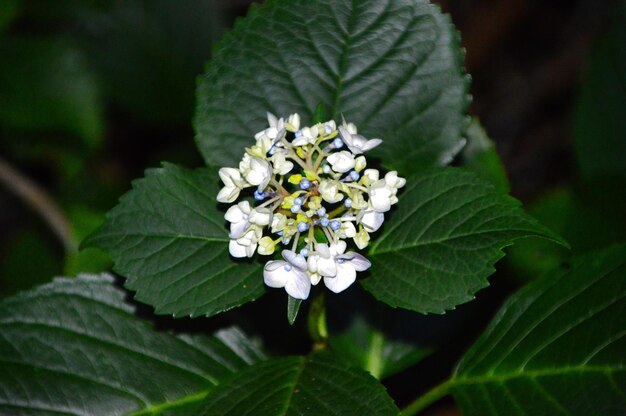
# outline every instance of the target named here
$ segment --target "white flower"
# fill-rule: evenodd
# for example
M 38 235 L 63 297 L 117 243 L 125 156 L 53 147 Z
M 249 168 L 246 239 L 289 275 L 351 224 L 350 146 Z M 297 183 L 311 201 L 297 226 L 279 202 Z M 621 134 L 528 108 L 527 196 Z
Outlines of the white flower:
M 348 288 L 356 279 L 356 271 L 364 271 L 371 267 L 371 262 L 363 256 L 354 252 L 348 252 L 348 253 L 337 255 L 335 259 L 337 267 L 337 274 L 333 277 L 324 277 L 324 282 L 327 288 L 336 293 L 339 293 Z
M 376 138 L 369 140 L 358 134 L 351 134 L 346 127 L 340 125 L 339 130 L 341 139 L 354 154 L 360 154 L 372 149 L 376 147 L 382 143 L 381 139 Z
M 272 233 L 276 233 L 283 230 L 286 227 L 288 218 L 284 214 L 280 213 L 274 213 L 273 220 L 272 218 L 271 231 Z
M 294 132 L 300 129 L 300 117 L 298 113 L 293 113 L 295 114 L 290 115 L 287 120 L 285 124 L 285 126 L 289 131 Z
M 253 224 L 250 224 L 244 233 L 238 239 L 231 239 L 229 243 L 229 251 L 232 256 L 237 258 L 252 257 L 257 247 L 258 242 L 262 235 L 262 228 Z
M 371 233 L 376 231 L 380 228 L 384 221 L 384 213 L 375 211 L 373 209 L 369 209 L 364 211 L 361 211 L 357 217 L 357 222 L 363 225 L 363 226 L 366 231 Z
M 397 202 L 397 198 L 395 196 L 395 189 L 388 186 L 387 185 L 384 179 L 376 182 L 370 187 L 370 204 L 374 210 L 381 213 L 389 211 L 393 203 Z
M 268 161 L 261 158 L 255 157 L 245 154 L 239 166 L 242 173 L 246 181 L 252 185 L 258 186 L 258 190 L 261 191 L 267 187 L 272 175 L 272 169 L 270 164 Z
M 267 236 L 262 238 L 261 238 L 258 244 L 258 253 L 262 255 L 270 255 L 274 253 L 276 244 L 272 238 Z
M 339 182 L 332 180 L 322 180 L 318 188 L 319 193 L 325 201 L 332 204 L 340 201 L 344 198 L 343 194 L 339 192 Z
M 368 246 L 370 239 L 369 233 L 367 232 L 365 228 L 361 228 L 361 230 L 357 233 L 353 239 L 358 248 L 362 250 Z
M 373 183 L 379 180 L 379 175 L 380 177 L 379 171 L 375 169 L 366 169 L 363 173 L 363 179 L 367 178 L 369 182 L 369 184 Z
M 232 239 L 237 239 L 242 235 L 249 224 L 249 216 L 251 209 L 248 201 L 242 201 L 237 204 L 230 207 L 225 214 L 224 217 L 227 221 L 231 223 L 230 228 L 230 233 L 229 237 Z
M 243 201 L 230 207 L 225 214 L 224 218 L 231 223 L 230 228 L 231 231 L 229 237 L 232 239 L 239 239 L 241 236 L 251 223 L 260 227 L 263 227 L 269 224 L 271 212 L 266 208 L 259 208 L 251 209 L 250 205 L 248 201 Z
M 397 175 L 397 171 L 389 171 L 385 176 L 385 182 L 389 187 L 397 189 L 404 187 L 406 183 L 406 179 L 402 178 Z
M 285 261 L 270 261 L 265 265 L 263 273 L 265 284 L 274 288 L 285 288 L 286 292 L 292 297 L 298 299 L 305 299 L 309 296 L 311 284 L 310 278 L 307 272 L 307 263 L 304 257 L 289 250 L 283 250 L 282 255 Z
M 366 166 L 367 164 L 366 159 L 363 155 L 359 156 L 355 159 L 355 169 L 357 172 L 361 172 Z
M 333 170 L 340 173 L 345 173 L 351 170 L 355 167 L 356 162 L 354 156 L 350 152 L 346 151 L 340 151 L 332 154 L 328 156 L 327 161 L 331 165 Z
M 347 123 L 342 113 L 342 126 L 351 134 L 356 134 L 357 132 L 357 128 L 355 124 L 351 123 Z
M 314 144 L 317 140 L 319 131 L 317 125 L 312 127 L 305 127 L 295 134 L 296 136 L 292 143 L 293 146 L 303 146 L 309 144 Z
M 339 248 L 335 245 L 331 245 L 333 252 L 331 253 L 329 246 L 324 243 L 315 244 L 315 252 L 309 255 L 307 262 L 308 270 L 312 273 L 316 273 L 322 276 L 335 276 L 337 272 L 336 264 L 333 256 L 336 255 Z M 341 241 L 339 242 L 345 245 L 345 242 Z
M 334 292 L 338 293 L 349 287 L 356 280 L 356 271 L 363 271 L 370 267 L 371 263 L 364 257 L 359 254 L 352 252 L 344 253 L 347 246 L 345 241 L 339 241 L 329 246 L 325 244 L 316 244 L 314 254 L 310 256 L 307 263 L 309 271 L 314 274 L 316 273 L 323 277 L 325 285 Z
M 294 168 L 294 164 L 285 157 L 284 151 L 277 151 L 271 158 L 274 173 L 280 175 L 285 175 L 290 172 Z
M 221 168 L 218 173 L 225 186 L 219 191 L 217 198 L 218 202 L 229 203 L 235 201 L 241 191 L 244 187 L 245 183 L 240 172 L 236 169 L 232 168 Z
M 353 238 L 356 234 L 356 230 L 355 227 L 352 222 L 346 221 L 341 223 L 341 227 L 336 233 L 337 237 L 341 239 L 349 238 Z

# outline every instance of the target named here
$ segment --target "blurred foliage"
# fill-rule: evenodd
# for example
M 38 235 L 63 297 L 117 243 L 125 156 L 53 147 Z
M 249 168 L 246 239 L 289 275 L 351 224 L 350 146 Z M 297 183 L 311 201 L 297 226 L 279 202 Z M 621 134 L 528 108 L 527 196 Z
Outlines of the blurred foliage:
M 580 176 L 579 182 L 551 190 L 529 207 L 529 213 L 566 239 L 571 244 L 571 252 L 542 241 L 522 241 L 511 248 L 508 262 L 521 278 L 530 279 L 538 277 L 573 255 L 579 254 L 614 243 L 626 241 L 626 129 L 626 3 L 621 3 L 611 28 L 597 44 L 593 54 L 591 63 L 578 97 L 574 120 L 575 148 Z
M 212 44 L 219 36 L 223 22 L 215 2 L 204 0 L 183 0 L 131 1 L 122 0 L 110 2 L 103 8 L 86 10 L 81 17 L 78 33 L 86 35 L 80 39 L 102 78 L 105 92 L 112 103 L 125 112 L 155 125 L 189 124 L 193 115 L 195 87 L 194 78 L 203 71 L 204 65 L 210 55 Z
M 100 141 L 103 127 L 102 112 L 97 83 L 82 54 L 71 42 L 56 38 L 34 38 L 22 36 L 3 39 L 0 46 L 0 121 L 7 135 L 16 135 L 50 133 L 65 133 L 81 139 L 84 146 L 89 149 L 96 147 Z
M 477 118 L 473 118 L 466 132 L 466 137 L 467 143 L 460 155 L 459 159 L 459 163 L 463 166 L 473 171 L 483 178 L 489 180 L 500 192 L 507 193 L 511 190 L 504 167 L 495 147 L 494 143 L 489 137 L 483 126 Z
M 21 4 L 22 2 L 19 0 L 3 0 L 2 4 L 0 8 L 0 34 L 9 25 L 20 12 Z
M 587 178 L 606 174 L 611 175 L 619 174 L 626 175 L 626 2 L 620 2 L 612 27 L 595 49 L 589 69 L 578 99 L 574 122 L 575 148 L 581 175 Z
M 160 159 L 188 160 L 195 157 L 191 128 L 196 80 L 210 55 L 212 45 L 229 21 L 222 15 L 220 5 L 210 0 L 150 1 L 59 0 L 52 3 L 42 0 L 2 0 L 0 7 L 0 155 L 36 182 L 60 204 L 70 224 L 76 241 L 80 241 L 103 221 L 104 214 L 130 184 L 130 180 L 146 167 L 143 163 L 158 163 Z M 73 275 L 79 272 L 99 272 L 111 268 L 108 256 L 99 250 L 67 251 L 64 255 L 61 245 L 25 204 L 19 214 L 20 221 L 0 236 L 0 296 L 38 284 L 60 274 Z

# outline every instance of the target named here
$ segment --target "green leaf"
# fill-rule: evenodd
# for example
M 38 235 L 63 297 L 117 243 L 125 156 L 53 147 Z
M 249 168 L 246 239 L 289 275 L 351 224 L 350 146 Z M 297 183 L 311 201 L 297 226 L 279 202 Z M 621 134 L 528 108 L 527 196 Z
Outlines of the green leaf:
M 43 132 L 62 132 L 72 134 L 83 139 L 90 146 L 98 143 L 102 134 L 102 110 L 98 87 L 94 74 L 89 70 L 84 57 L 75 46 L 68 41 L 44 38 L 12 38 L 4 40 L 0 47 L 0 123 L 8 130 L 35 134 Z
M 461 138 L 466 122 L 464 114 L 468 101 L 466 92 L 468 81 L 462 71 L 462 55 L 457 34 L 447 16 L 426 0 L 400 0 L 392 1 L 270 0 L 264 4 L 252 6 L 246 18 L 239 21 L 217 46 L 197 91 L 198 105 L 195 118 L 196 142 L 208 165 L 235 166 L 241 157 L 243 148 L 253 142 L 253 134 L 267 126 L 266 111 L 282 116 L 297 112 L 307 124 L 313 120 L 316 105 L 323 103 L 333 119 L 340 119 L 341 114 L 358 126 L 361 134 L 383 138 L 384 144 L 372 151 L 386 165 L 405 172 L 414 170 L 415 166 L 430 166 L 450 162 L 462 144 Z
M 506 173 L 506 172 L 497 152 L 494 143 L 489 137 L 478 119 L 474 118 L 466 131 L 467 143 L 460 155 L 461 157 L 461 165 L 474 172 L 479 176 L 490 181 L 495 186 L 497 190 L 507 194 L 511 190 Z
M 299 311 L 302 301 L 301 299 L 295 299 L 288 295 L 288 302 L 287 313 L 288 321 L 290 325 L 293 325 L 295 321 Z
M 147 414 L 188 409 L 202 400 L 221 380 L 264 358 L 262 353 L 237 329 L 220 330 L 212 337 L 175 336 L 154 331 L 148 323 L 136 317 L 131 306 L 124 302 L 125 293 L 112 285 L 113 279 L 110 275 L 83 275 L 73 279 L 60 278 L 51 283 L 0 302 L 0 408 L 0 414 L 48 415 L 53 414 L 89 414 L 98 415 Z
M 310 357 L 291 357 L 275 359 L 253 366 L 218 387 L 208 396 L 200 414 L 208 416 L 253 414 L 257 416 L 299 415 L 303 416 L 334 415 L 398 415 L 398 410 L 382 385 L 365 372 L 351 368 L 327 354 L 316 354 Z
M 616 246 L 575 259 L 569 268 L 556 270 L 527 286 L 507 301 L 489 327 L 463 358 L 450 385 L 452 392 L 467 415 L 505 414 L 525 415 L 529 414 L 599 416 L 622 415 L 626 413 L 626 364 L 623 357 L 626 345 L 626 246 Z
M 626 175 L 626 103 L 626 4 L 618 1 L 613 27 L 597 46 L 592 57 L 591 64 L 577 102 L 574 121 L 575 150 L 582 175 L 588 177 L 610 174 Z
M 375 238 L 370 250 L 372 263 L 371 276 L 361 281 L 363 286 L 377 298 L 395 307 L 401 307 L 424 313 L 442 313 L 446 310 L 473 299 L 475 293 L 488 285 L 487 277 L 494 272 L 494 263 L 504 256 L 502 249 L 518 238 L 529 236 L 539 236 L 562 242 L 559 237 L 540 225 L 521 210 L 519 202 L 513 198 L 498 192 L 491 184 L 471 173 L 457 168 L 434 168 L 407 179 L 407 185 L 400 198 L 397 210 L 389 215 L 381 235 Z
M 133 181 L 133 189 L 121 198 L 119 205 L 110 212 L 101 228 L 83 242 L 83 247 L 98 247 L 107 251 L 115 262 L 114 270 L 128 278 L 126 286 L 137 292 L 136 299 L 155 307 L 157 313 L 178 316 L 210 316 L 258 298 L 264 291 L 261 269 L 257 263 L 235 261 L 229 256 L 227 231 L 222 212 L 217 209 L 218 175 L 211 169 L 186 170 L 166 163 L 162 168 L 147 170 L 145 178 Z

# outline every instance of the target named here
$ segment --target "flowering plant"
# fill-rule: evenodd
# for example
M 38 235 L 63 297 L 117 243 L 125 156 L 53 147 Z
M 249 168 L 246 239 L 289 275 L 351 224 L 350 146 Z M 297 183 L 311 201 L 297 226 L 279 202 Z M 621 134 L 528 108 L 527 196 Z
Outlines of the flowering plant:
M 467 123 L 468 78 L 464 73 L 458 36 L 446 14 L 426 0 L 270 0 L 253 8 L 218 45 L 197 89 L 196 142 L 207 166 L 191 169 L 168 163 L 147 171 L 81 246 L 105 249 L 126 289 L 109 274 L 62 279 L 0 302 L 0 413 L 130 415 L 364 415 L 398 416 L 394 397 L 408 403 L 407 385 L 426 386 L 451 366 L 453 347 L 438 355 L 431 352 L 475 335 L 457 333 L 460 322 L 473 332 L 491 308 L 463 308 L 445 319 L 415 314 L 444 314 L 471 300 L 485 286 L 505 248 L 523 237 L 535 236 L 565 244 L 561 238 L 524 213 L 519 202 L 508 195 L 508 183 L 493 146 L 477 122 Z M 406 405 L 401 415 L 416 415 L 443 396 L 452 395 L 464 414 L 581 414 L 624 414 L 624 363 L 625 305 L 626 246 L 621 245 L 582 256 L 534 281 L 504 304 L 491 325 L 461 359 L 449 378 Z M 142 319 L 150 309 L 181 320 L 165 320 L 177 330 L 235 323 L 255 333 L 250 339 L 237 328 L 221 329 L 208 337 L 155 330 Z M 263 297 L 269 287 L 286 289 L 289 327 L 276 316 L 278 290 Z M 435 372 L 407 371 L 424 358 Z M 305 320 L 294 321 L 303 299 L 309 298 Z M 149 305 L 137 317 L 128 292 L 136 301 Z M 370 149 L 388 172 L 383 172 L 368 158 Z M 326 291 L 343 292 L 341 296 L 324 296 Z M 306 331 L 310 344 L 298 339 Z M 415 385 L 416 374 L 427 376 Z M 254 300 L 255 304 L 231 311 Z
M 380 139 L 367 139 L 358 134 L 356 125 L 344 121 L 339 128 L 333 120 L 301 128 L 301 118 L 296 112 L 285 120 L 268 113 L 269 127 L 255 134 L 256 143 L 245 151 L 238 169 L 226 167 L 219 169 L 219 175 L 224 185 L 217 195 L 217 201 L 225 203 L 235 202 L 244 188 L 255 188 L 253 197 L 260 204 L 253 208 L 246 199 L 230 207 L 224 217 L 230 223 L 229 252 L 235 258 L 250 257 L 256 252 L 262 255 L 272 255 L 280 243 L 291 248 L 282 250 L 282 260 L 268 261 L 264 268 L 264 281 L 269 287 L 282 288 L 294 299 L 305 299 L 309 296 L 311 285 L 316 285 L 323 279 L 327 288 L 336 293 L 346 290 L 356 279 L 356 272 L 367 270 L 371 265 L 369 260 L 357 252 L 347 251 L 347 239 L 351 239 L 358 249 L 364 249 L 370 242 L 370 233 L 377 232 L 384 220 L 384 214 L 398 201 L 397 192 L 407 182 L 393 170 L 381 178 L 378 169 L 366 169 L 367 161 L 363 153 L 383 143 Z M 265 226 L 271 235 L 262 236 Z

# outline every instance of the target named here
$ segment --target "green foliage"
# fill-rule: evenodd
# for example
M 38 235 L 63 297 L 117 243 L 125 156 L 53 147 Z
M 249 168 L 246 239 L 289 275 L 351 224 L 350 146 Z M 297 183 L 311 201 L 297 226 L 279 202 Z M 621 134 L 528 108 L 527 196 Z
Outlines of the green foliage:
M 498 191 L 505 193 L 509 193 L 510 187 L 504 167 L 498 155 L 494 144 L 487 134 L 483 127 L 477 119 L 473 118 L 466 132 L 467 142 L 460 155 L 461 165 L 474 172 L 479 176 L 490 181 Z
M 83 247 L 100 247 L 110 254 L 115 264 L 115 270 L 128 278 L 127 287 L 137 291 L 136 298 L 155 307 L 157 313 L 179 316 L 213 315 L 256 298 L 264 292 L 260 265 L 234 262 L 228 255 L 228 235 L 224 224 L 223 213 L 217 209 L 216 197 L 218 189 L 216 172 L 210 169 L 185 170 L 170 164 L 164 164 L 163 168 L 147 170 L 145 178 L 134 181 L 132 190 L 122 197 L 118 206 L 107 215 L 107 219 L 99 230 L 84 241 Z
M 556 270 L 526 287 L 506 302 L 491 324 L 462 360 L 451 383 L 452 392 L 467 415 L 504 414 L 530 414 L 607 415 L 622 415 L 626 410 L 626 367 L 624 361 L 626 322 L 623 318 L 626 314 L 626 246 L 617 246 L 577 258 L 566 268 Z
M 626 95 L 626 8 L 626 4 L 619 2 L 613 26 L 594 52 L 591 65 L 579 97 L 575 116 L 574 131 L 576 153 L 582 176 L 591 177 L 605 174 L 614 175 L 626 175 Z
M 195 78 L 201 74 L 205 63 L 210 57 L 212 45 L 221 32 L 220 16 L 218 3 L 210 0 L 178 0 L 174 2 L 167 0 L 119 0 L 108 2 L 98 9 L 92 8 L 80 14 L 77 20 L 85 36 L 81 39 L 90 58 L 97 68 L 104 85 L 104 91 L 114 105 L 135 116 L 156 126 L 187 125 L 193 114 L 195 83 Z
M 22 6 L 22 0 L 4 0 L 0 9 L 0 34 L 6 29 L 19 14 Z
M 98 87 L 94 75 L 88 68 L 84 56 L 73 44 L 68 41 L 49 38 L 36 38 L 17 37 L 4 39 L 0 45 L 0 124 L 9 132 L 18 131 L 22 133 L 63 132 L 82 139 L 91 146 L 100 140 L 102 132 L 101 105 Z
M 499 193 L 491 184 L 471 173 L 457 168 L 435 168 L 407 178 L 407 187 L 400 198 L 397 209 L 386 222 L 382 232 L 371 245 L 370 252 L 372 260 L 371 276 L 362 281 L 363 286 L 377 298 L 395 307 L 401 307 L 424 313 L 442 313 L 472 299 L 478 290 L 489 285 L 486 278 L 494 271 L 493 264 L 504 255 L 502 249 L 521 237 L 534 236 L 545 237 L 564 244 L 560 238 L 523 213 L 517 200 Z
M 3 260 L 0 264 L 0 293 L 4 297 L 49 281 L 52 277 L 62 272 L 62 265 L 57 255 L 53 242 L 39 227 L 27 226 L 14 235 L 7 246 L 0 255 Z M 42 233 L 47 238 L 42 239 Z
M 415 364 L 431 354 L 431 349 L 418 347 L 408 339 L 411 335 L 407 333 L 412 328 L 407 325 L 402 337 L 394 337 L 387 334 L 385 327 L 380 327 L 370 322 L 365 316 L 355 315 L 348 327 L 342 331 L 331 336 L 329 342 L 333 353 L 345 358 L 353 365 L 366 370 L 374 377 L 382 379 L 397 373 Z M 392 322 L 384 322 L 389 326 Z
M 201 400 L 222 380 L 248 366 L 264 359 L 264 355 L 236 329 L 221 330 L 211 337 L 175 336 L 154 331 L 151 326 L 133 315 L 133 308 L 124 302 L 125 293 L 112 285 L 113 279 L 107 275 L 84 275 L 73 279 L 57 279 L 51 283 L 0 302 L 0 353 L 3 369 L 0 373 L 0 413 L 37 415 L 62 414 L 95 414 L 99 415 L 152 414 L 162 411 L 174 412 L 180 409 L 180 414 L 190 414 L 190 406 Z
M 270 360 L 253 366 L 213 390 L 206 400 L 206 404 L 199 414 L 205 416 L 253 414 L 260 416 L 271 416 L 296 414 L 304 416 L 333 415 L 398 415 L 398 410 L 381 385 L 373 378 L 361 370 L 353 369 L 325 354 L 315 354 L 309 357 L 289 357 Z
M 264 126 L 267 110 L 281 117 L 297 111 L 306 123 L 312 121 L 317 104 L 323 103 L 332 118 L 339 119 L 342 114 L 367 136 L 384 138 L 385 144 L 372 151 L 386 165 L 405 173 L 413 171 L 415 166 L 429 166 L 448 163 L 462 146 L 461 136 L 466 122 L 464 113 L 468 100 L 466 93 L 468 81 L 462 72 L 461 55 L 457 35 L 447 17 L 436 7 L 423 0 L 337 2 L 328 0 L 271 0 L 260 6 L 253 6 L 245 19 L 238 21 L 233 30 L 222 39 L 198 87 L 198 106 L 195 119 L 196 141 L 208 165 L 233 166 L 239 161 L 242 148 L 249 145 L 253 134 Z

